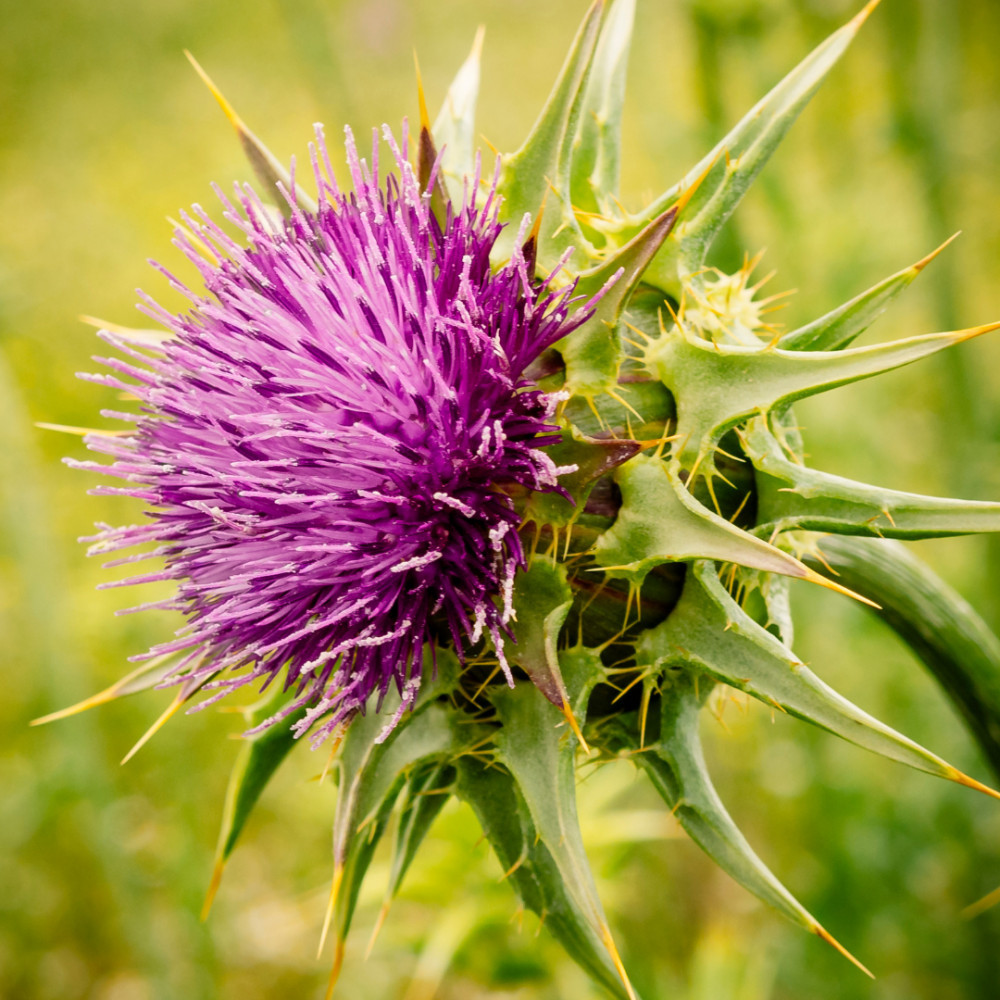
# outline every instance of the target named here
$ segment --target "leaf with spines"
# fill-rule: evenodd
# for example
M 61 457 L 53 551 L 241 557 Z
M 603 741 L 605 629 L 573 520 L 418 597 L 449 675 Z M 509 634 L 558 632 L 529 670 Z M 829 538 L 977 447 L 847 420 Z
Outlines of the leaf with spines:
M 480 64 L 485 28 L 481 25 L 477 32 L 469 55 L 453 79 L 431 131 L 437 148 L 441 150 L 441 168 L 445 185 L 453 202 L 461 205 L 464 195 L 465 177 L 473 175 L 475 164 L 475 115 L 480 83 Z
M 622 505 L 615 523 L 599 539 L 591 552 L 597 563 L 610 575 L 640 584 L 654 567 L 663 563 L 711 559 L 799 578 L 829 586 L 831 582 L 817 574 L 791 555 L 746 532 L 704 507 L 689 493 L 674 467 L 656 456 L 639 455 L 616 471 L 615 477 L 622 494 Z
M 727 811 L 712 782 L 704 757 L 699 730 L 700 711 L 715 682 L 704 675 L 697 677 L 688 670 L 669 670 L 662 684 L 659 732 L 654 741 L 644 744 L 639 732 L 625 725 L 616 728 L 615 733 L 633 763 L 644 771 L 673 814 L 694 842 L 728 874 L 750 892 L 795 923 L 831 944 L 869 975 L 869 971 L 848 953 L 791 894 L 754 851 Z
M 598 40 L 591 71 L 583 99 L 579 131 L 574 145 L 571 168 L 571 196 L 574 208 L 595 213 L 604 212 L 608 206 L 603 203 L 619 189 L 621 123 L 624 100 L 626 71 L 635 15 L 635 0 L 613 0 Z
M 554 860 L 566 892 L 583 915 L 593 934 L 604 945 L 629 997 L 635 997 L 614 943 L 596 888 L 582 841 L 576 807 L 575 760 L 578 742 L 570 729 L 561 727 L 561 716 L 532 684 L 518 684 L 512 689 L 500 688 L 491 697 L 502 725 L 496 736 L 497 756 L 514 777 L 538 835 Z M 576 684 L 586 686 L 587 677 L 579 676 Z M 582 723 L 582 706 L 574 706 Z M 570 691 L 573 701 L 578 691 Z
M 826 537 L 819 541 L 819 558 L 806 557 L 821 572 L 835 572 L 838 578 L 879 603 L 877 614 L 906 642 L 936 678 L 961 713 L 996 775 L 1000 778 L 1000 640 L 964 598 L 897 542 L 855 538 Z
M 594 0 L 575 37 L 569 53 L 543 109 L 524 143 L 517 151 L 502 157 L 498 190 L 505 200 L 503 217 L 510 221 L 494 248 L 494 256 L 502 260 L 510 257 L 519 222 L 525 214 L 537 215 L 549 194 L 558 205 L 545 213 L 538 242 L 538 263 L 550 270 L 568 247 L 575 247 L 579 255 L 592 256 L 593 251 L 577 223 L 570 201 L 570 170 L 573 148 L 579 126 L 583 98 L 605 9 L 605 0 Z
M 636 662 L 651 667 L 679 666 L 701 671 L 739 690 L 745 691 L 765 704 L 809 722 L 863 748 L 916 769 L 980 790 L 997 798 L 999 794 L 961 772 L 925 748 L 873 718 L 825 684 L 779 640 L 748 616 L 725 589 L 712 562 L 696 562 L 689 568 L 680 602 L 662 624 L 641 634 L 636 643 Z
M 756 347 L 713 344 L 680 327 L 675 327 L 647 346 L 646 365 L 671 390 L 677 401 L 677 449 L 674 456 L 689 469 L 704 464 L 704 473 L 710 474 L 712 453 L 724 433 L 746 418 L 790 404 L 797 400 L 902 367 L 949 347 L 999 328 L 999 322 L 963 330 L 925 335 L 873 346 L 834 351 L 790 352 L 768 344 Z
M 548 930 L 592 979 L 620 1000 L 631 1000 L 603 940 L 595 932 L 587 915 L 565 884 L 562 873 L 545 844 L 538 835 L 516 780 L 507 770 L 486 763 L 467 755 L 457 761 L 457 794 L 471 806 L 512 887 L 524 905 L 539 916 Z
M 956 234 L 931 253 L 912 265 L 885 279 L 844 304 L 812 322 L 789 332 L 779 338 L 778 347 L 787 350 L 816 351 L 834 351 L 847 347 L 873 323 L 888 307 L 895 298 L 956 238 Z
M 711 243 L 826 76 L 844 53 L 879 0 L 870 0 L 859 14 L 825 40 L 754 107 L 707 156 L 693 168 L 687 177 L 651 203 L 641 214 L 627 217 L 610 235 L 626 240 L 673 203 L 687 186 L 690 178 L 709 171 L 686 222 L 680 226 L 646 276 L 646 280 L 672 294 L 678 294 L 683 277 L 701 268 Z
M 880 488 L 811 469 L 787 458 L 780 444 L 767 428 L 762 417 L 751 421 L 741 434 L 747 456 L 756 469 L 757 523 L 755 529 L 762 537 L 771 537 L 778 531 L 802 529 L 852 535 L 917 539 L 1000 531 L 1000 503 L 970 501 L 933 497 Z

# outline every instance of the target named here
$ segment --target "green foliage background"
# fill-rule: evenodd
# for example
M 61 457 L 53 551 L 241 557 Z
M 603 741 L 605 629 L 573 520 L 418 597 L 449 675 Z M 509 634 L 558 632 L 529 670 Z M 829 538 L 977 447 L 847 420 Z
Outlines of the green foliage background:
M 91 426 L 111 394 L 74 379 L 98 344 L 76 313 L 131 323 L 135 285 L 179 306 L 144 259 L 177 263 L 164 218 L 195 199 L 211 205 L 209 185 L 249 175 L 229 127 L 181 55 L 190 47 L 255 130 L 282 156 L 303 152 L 314 120 L 325 121 L 333 147 L 345 121 L 358 132 L 417 111 L 410 50 L 418 48 L 430 103 L 439 101 L 479 22 L 487 25 L 480 127 L 491 144 L 512 149 L 530 124 L 584 7 L 583 0 L 417 0 L 162 0 L 55 0 L 7 7 L 0 36 L 0 617 L 4 659 L 0 730 L 0 995 L 41 1000 L 227 1000 L 322 995 L 327 965 L 313 956 L 329 879 L 329 829 L 335 790 L 312 782 L 326 758 L 300 750 L 268 791 L 231 864 L 210 922 L 197 921 L 240 718 L 214 711 L 173 722 L 123 770 L 117 762 L 170 698 L 155 692 L 40 730 L 26 723 L 105 686 L 126 670 L 126 659 L 178 626 L 164 613 L 114 619 L 132 596 L 93 588 L 108 576 L 73 541 L 95 522 L 135 519 L 133 505 L 83 494 L 92 477 L 63 468 L 60 457 L 83 455 L 79 441 L 34 428 L 35 420 Z M 625 763 L 594 771 L 580 788 L 584 828 L 625 960 L 646 998 L 689 1000 L 976 1000 L 995 995 L 1000 977 L 1000 912 L 964 922 L 961 908 L 1000 884 L 1000 804 L 902 769 L 754 705 L 733 704 L 704 727 L 720 789 L 756 847 L 804 903 L 879 975 L 871 984 L 825 946 L 784 924 L 716 871 L 680 833 Z M 965 234 L 874 331 L 884 339 L 1000 319 L 1000 6 L 991 0 L 886 0 L 742 206 L 716 261 L 737 264 L 737 247 L 768 248 L 763 269 L 778 268 L 775 290 L 797 287 L 787 322 L 805 321 L 923 255 L 960 227 Z M 531 917 L 510 921 L 514 901 L 465 807 L 446 809 L 366 965 L 364 938 L 380 907 L 379 862 L 360 908 L 340 994 L 349 1000 L 514 997 L 537 1000 L 594 995 Z M 675 180 L 750 104 L 856 8 L 849 0 L 640 0 L 626 116 L 624 193 L 629 204 Z M 902 489 L 1000 498 L 1000 344 L 986 341 L 798 406 L 815 463 L 832 471 Z M 949 706 L 912 658 L 858 606 L 798 587 L 799 652 L 850 698 L 978 777 L 991 778 Z M 985 538 L 924 543 L 920 551 L 999 627 L 998 545 Z

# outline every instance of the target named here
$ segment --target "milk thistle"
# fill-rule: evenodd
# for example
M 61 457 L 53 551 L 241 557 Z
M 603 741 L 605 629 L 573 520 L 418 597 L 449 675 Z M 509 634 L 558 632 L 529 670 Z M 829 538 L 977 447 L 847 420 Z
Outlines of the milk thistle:
M 851 344 L 934 257 L 934 253 L 804 327 L 785 332 L 769 325 L 750 262 L 734 275 L 706 267 L 711 243 L 790 126 L 877 4 L 875 0 L 807 57 L 677 184 L 636 214 L 618 202 L 619 128 L 635 0 L 597 0 L 587 12 L 550 96 L 522 147 L 493 161 L 473 150 L 481 36 L 432 124 L 424 106 L 412 164 L 407 129 L 376 136 L 368 162 L 347 133 L 351 188 L 337 187 L 321 128 L 309 150 L 315 197 L 261 143 L 213 86 L 274 209 L 247 184 L 219 197 L 236 242 L 200 206 L 185 214 L 174 241 L 199 270 L 205 290 L 191 290 L 165 272 L 192 305 L 175 316 L 145 297 L 141 307 L 164 331 L 112 329 L 101 334 L 123 357 L 101 359 L 114 373 L 88 377 L 138 398 L 129 431 L 89 433 L 86 443 L 113 463 L 73 463 L 126 481 L 94 492 L 122 492 L 149 505 L 143 524 L 99 529 L 93 552 L 145 547 L 111 564 L 156 557 L 161 568 L 120 583 L 172 580 L 187 623 L 177 637 L 137 657 L 139 669 L 85 705 L 157 685 L 177 688 L 173 703 L 151 732 L 182 706 L 202 707 L 243 687 L 260 693 L 231 782 L 209 899 L 262 788 L 300 737 L 333 746 L 340 793 L 333 825 L 334 881 L 324 930 L 336 938 L 335 980 L 361 882 L 380 837 L 395 828 L 390 900 L 440 809 L 453 793 L 471 805 L 515 892 L 594 979 L 615 997 L 635 997 L 593 884 L 576 818 L 577 761 L 626 756 L 646 774 L 691 837 L 735 879 L 802 927 L 841 948 L 756 856 L 715 793 L 700 750 L 697 716 L 716 685 L 728 685 L 876 753 L 993 795 L 997 794 L 838 695 L 792 653 L 786 589 L 791 578 L 823 585 L 881 608 L 906 638 L 919 630 L 930 664 L 967 676 L 979 624 L 931 574 L 887 540 L 1000 530 L 1000 504 L 925 497 L 869 486 L 807 468 L 791 405 L 798 399 L 905 365 L 995 328 L 998 324 L 863 347 Z M 992 763 L 1000 760 L 987 706 L 952 687 Z

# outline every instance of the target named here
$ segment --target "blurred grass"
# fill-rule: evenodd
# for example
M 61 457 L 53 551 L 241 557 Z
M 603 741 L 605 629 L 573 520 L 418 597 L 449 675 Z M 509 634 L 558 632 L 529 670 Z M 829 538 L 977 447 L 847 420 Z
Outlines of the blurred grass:
M 488 25 L 480 125 L 490 143 L 512 149 L 530 124 L 584 5 L 582 0 L 485 0 L 473 8 L 456 0 L 300 0 L 128 3 L 117 0 L 55 0 L 5 9 L 0 47 L 0 444 L 8 472 L 0 479 L 0 622 L 7 661 L 0 710 L 0 995 L 36 1000 L 319 996 L 327 970 L 313 956 L 326 891 L 332 790 L 307 781 L 323 762 L 300 752 L 267 793 L 230 868 L 209 924 L 197 922 L 238 721 L 213 712 L 174 722 L 124 770 L 117 763 L 169 696 L 151 694 L 40 730 L 26 723 L 112 682 L 135 654 L 176 626 L 165 614 L 113 618 L 125 597 L 93 589 L 105 576 L 74 541 L 97 521 L 123 522 L 137 516 L 128 503 L 84 496 L 88 478 L 59 465 L 80 443 L 33 428 L 34 420 L 90 425 L 108 397 L 75 379 L 97 344 L 77 312 L 129 323 L 137 284 L 176 305 L 144 258 L 176 262 L 164 216 L 247 172 L 229 129 L 180 54 L 190 47 L 246 118 L 280 155 L 302 154 L 314 120 L 324 120 L 333 144 L 344 121 L 358 132 L 416 111 L 410 51 L 417 46 L 431 102 L 440 99 L 480 20 Z M 960 908 L 1000 884 L 1000 812 L 991 801 L 899 769 L 755 706 L 731 706 L 705 729 L 721 791 L 756 846 L 812 911 L 879 975 L 874 985 L 731 885 L 671 826 L 636 822 L 654 799 L 624 764 L 598 771 L 581 787 L 581 803 L 604 895 L 627 962 L 646 997 L 688 1000 L 978 1000 L 995 994 L 1000 975 L 1000 915 L 962 922 Z M 992 0 L 886 0 L 747 199 L 718 253 L 720 265 L 765 245 L 780 288 L 798 287 L 786 321 L 807 320 L 929 251 L 958 227 L 966 233 L 877 328 L 879 338 L 927 332 L 1000 318 L 1000 63 L 1000 7 Z M 377 874 L 362 901 L 343 979 L 345 998 L 587 998 L 590 988 L 529 917 L 511 923 L 513 900 L 464 808 L 448 807 L 366 965 L 363 944 L 381 901 Z M 623 190 L 628 205 L 676 178 L 762 93 L 857 6 L 840 0 L 642 0 L 629 85 Z M 798 410 L 814 460 L 832 471 L 904 488 L 1000 497 L 1000 345 L 984 339 L 940 359 L 810 401 Z M 827 593 L 796 592 L 800 655 L 860 704 L 982 778 L 986 768 L 942 697 L 909 656 L 860 610 Z M 998 625 L 997 544 L 968 538 L 923 545 L 921 552 Z

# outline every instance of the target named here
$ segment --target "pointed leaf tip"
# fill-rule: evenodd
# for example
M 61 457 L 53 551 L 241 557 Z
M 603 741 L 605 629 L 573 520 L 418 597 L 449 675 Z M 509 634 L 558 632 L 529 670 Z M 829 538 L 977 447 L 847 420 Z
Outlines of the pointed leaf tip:
M 801 578 L 808 582 L 813 583 L 836 592 L 860 602 L 876 610 L 881 610 L 879 605 L 874 601 L 837 583 L 829 578 L 805 566 L 805 571 Z
M 290 173 L 281 162 L 249 128 L 191 53 L 185 49 L 185 54 L 197 73 L 219 104 L 237 134 L 246 157 L 258 180 L 278 207 L 286 216 L 292 213 L 286 198 L 279 194 L 278 187 L 283 186 L 289 196 L 294 198 L 299 207 L 308 212 L 317 212 L 318 204 L 297 186 L 293 192 Z
M 872 972 L 820 925 L 817 925 L 814 931 L 815 934 L 846 958 L 866 975 L 874 980 L 876 977 Z
M 189 50 L 185 49 L 184 53 L 194 69 L 205 85 L 219 104 L 225 115 L 237 132 L 243 132 L 247 130 L 245 124 L 232 106 L 224 96 L 211 78 Z
M 961 235 L 961 229 L 946 240 L 938 247 L 919 261 L 912 265 L 912 270 L 919 273 L 925 268 Z
M 1000 329 L 1000 321 L 982 325 L 953 333 L 952 336 L 954 343 L 962 343 L 998 329 Z
M 431 130 L 431 123 L 427 106 L 425 94 L 417 51 L 414 49 L 413 55 L 417 89 L 420 120 L 422 131 L 426 130 L 429 134 Z
M 864 24 L 881 2 L 881 0 L 868 0 L 864 7 L 852 19 L 849 23 L 857 30 Z
M 212 874 L 199 917 L 201 922 L 206 922 L 209 916 L 221 882 L 225 867 L 225 859 L 220 857 L 215 860 Z
M 1000 792 L 969 776 L 960 771 L 955 768 L 951 767 L 946 777 L 957 783 L 975 790 L 994 798 L 1000 800 Z

